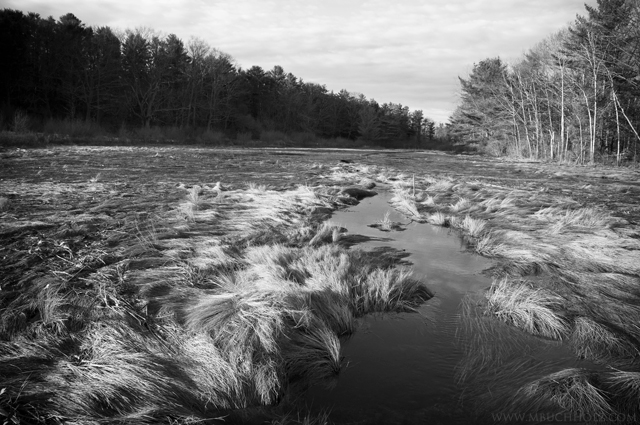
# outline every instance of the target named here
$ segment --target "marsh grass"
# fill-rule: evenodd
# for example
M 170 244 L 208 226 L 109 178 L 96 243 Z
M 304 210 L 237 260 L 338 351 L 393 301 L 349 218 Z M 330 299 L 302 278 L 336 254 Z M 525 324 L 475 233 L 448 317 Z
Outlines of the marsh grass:
M 386 212 L 382 219 L 377 221 L 375 224 L 377 224 L 379 229 L 385 231 L 391 231 L 393 223 L 390 219 L 390 213 Z
M 596 361 L 601 361 L 605 359 L 610 361 L 619 358 L 632 358 L 638 356 L 638 349 L 625 337 L 604 324 L 598 323 L 592 319 L 587 317 L 577 317 L 574 321 L 573 330 L 570 338 L 570 342 L 573 346 L 575 351 L 579 356 Z
M 176 212 L 177 217 L 188 222 L 195 222 L 196 218 L 197 206 L 190 202 L 180 205 Z
M 20 292 L 2 287 L 0 298 L 2 337 L 7 343 L 0 346 L 0 388 L 5 389 L 0 408 L 21 413 L 25 423 L 61 418 L 71 423 L 154 423 L 164 420 L 194 422 L 226 416 L 229 410 L 277 403 L 295 380 L 304 381 L 306 359 L 318 357 L 308 376 L 336 375 L 336 337 L 355 332 L 358 317 L 373 310 L 411 309 L 428 297 L 426 289 L 386 271 L 397 267 L 397 258 L 342 247 L 339 228 L 321 228 L 308 214 L 315 209 L 335 209 L 341 202 L 336 188 L 300 187 L 278 192 L 257 185 L 240 190 L 231 183 L 203 190 L 194 204 L 187 193 L 182 203 L 197 205 L 190 214 L 160 214 L 127 223 L 114 250 L 123 260 L 121 277 L 105 276 L 103 283 L 92 269 L 84 269 L 77 280 L 68 269 L 53 270 L 70 281 L 46 287 L 47 282 L 26 278 Z M 497 259 L 495 285 L 507 277 L 512 287 L 493 288 L 477 307 L 475 352 L 464 382 L 475 380 L 474 368 L 492 372 L 496 377 L 531 383 L 518 393 L 511 410 L 534 411 L 539 406 L 554 411 L 576 409 L 589 402 L 598 410 L 598 390 L 617 410 L 635 409 L 638 380 L 633 363 L 639 338 L 638 243 L 632 227 L 597 207 L 589 207 L 546 187 L 493 180 L 476 181 L 407 173 L 375 166 L 343 164 L 318 167 L 318 179 L 351 186 L 367 177 L 379 182 L 393 183 L 407 203 L 403 212 L 411 218 L 453 227 L 474 237 L 476 251 Z M 625 360 L 632 370 L 599 374 L 577 371 L 558 375 L 511 352 L 518 335 L 534 338 L 530 346 L 553 342 L 531 337 L 518 329 L 551 338 L 568 338 L 578 354 L 610 365 L 613 359 Z M 482 341 L 497 330 L 503 335 L 493 347 Z M 156 259 L 155 267 L 135 268 L 133 260 L 147 260 Z M 487 392 L 509 395 L 494 384 L 483 389 Z M 294 344 L 291 356 L 284 363 L 283 348 Z M 523 372 L 539 366 L 534 376 Z M 199 304 L 208 298 L 213 306 Z M 288 374 L 286 364 L 295 365 Z
M 551 232 L 558 233 L 569 230 L 568 228 L 574 227 L 590 229 L 598 229 L 609 228 L 618 221 L 601 209 L 591 208 L 567 209 L 559 207 L 546 207 L 536 212 L 533 216 L 539 219 L 547 221 L 551 224 Z
M 579 412 L 586 417 L 605 417 L 615 412 L 609 403 L 606 394 L 593 383 L 594 375 L 586 370 L 573 368 L 569 368 L 548 375 L 529 383 L 521 388 L 516 395 L 516 399 L 518 399 L 532 411 L 540 411 L 546 408 L 557 406 L 568 412 Z
M 634 371 L 625 371 L 617 370 L 607 374 L 602 380 L 609 393 L 614 395 L 613 400 L 619 411 L 633 413 L 635 414 L 640 413 L 640 372 Z
M 309 246 L 315 246 L 328 243 L 338 243 L 340 240 L 342 232 L 342 227 L 337 225 L 329 221 L 325 221 L 320 224 L 314 235 L 309 242 Z
M 187 200 L 191 203 L 197 208 L 200 202 L 200 196 L 203 190 L 199 185 L 194 185 L 189 191 L 188 193 Z
M 485 233 L 487 225 L 485 220 L 474 218 L 468 215 L 466 215 L 460 224 L 460 228 L 467 234 L 474 238 L 479 238 Z
M 327 425 L 331 424 L 329 417 L 329 412 L 323 412 L 318 414 L 296 414 L 290 413 L 282 415 L 279 418 L 271 420 L 270 425 Z
M 419 220 L 423 218 L 419 210 L 416 202 L 413 196 L 408 190 L 399 189 L 394 191 L 394 195 L 390 201 L 392 206 L 393 206 L 401 212 L 407 215 L 413 219 Z
M 412 310 L 432 296 L 428 289 L 407 270 L 396 268 L 400 260 L 386 254 L 346 248 L 340 244 L 342 229 L 331 222 L 317 223 L 310 212 L 318 208 L 333 209 L 339 205 L 334 190 L 301 187 L 281 192 L 261 188 L 205 190 L 194 185 L 179 204 L 166 214 L 143 214 L 124 224 L 117 263 L 93 267 L 78 277 L 63 268 L 56 279 L 35 279 L 19 291 L 2 289 L 0 296 L 0 335 L 8 343 L 0 345 L 1 408 L 16 413 L 16 420 L 43 423 L 54 417 L 77 423 L 155 423 L 168 419 L 180 422 L 214 421 L 236 411 L 278 404 L 294 386 L 335 379 L 341 368 L 340 337 L 357 331 L 357 318 L 375 312 Z M 174 212 L 183 205 L 191 206 L 181 217 Z
M 431 224 L 438 226 L 447 227 L 450 225 L 450 218 L 445 215 L 444 213 L 440 212 L 436 212 L 432 214 L 431 214 L 427 217 L 427 221 Z
M 385 232 L 404 230 L 403 223 L 395 222 L 390 219 L 390 213 L 386 212 L 383 217 L 383 218 L 377 221 L 373 224 L 367 225 L 369 226 Z
M 502 320 L 533 334 L 553 339 L 562 339 L 568 333 L 568 325 L 564 317 L 560 313 L 563 302 L 562 298 L 541 288 L 536 288 L 526 281 L 512 281 L 505 278 L 494 282 L 487 294 L 487 310 Z
M 514 385 L 519 384 L 525 376 L 529 376 L 533 379 L 540 372 L 542 364 L 536 361 L 533 355 L 529 357 L 523 357 L 521 352 L 525 349 L 532 351 L 531 344 L 543 348 L 550 342 L 540 341 L 486 312 L 487 300 L 480 298 L 476 295 L 467 295 L 462 301 L 460 311 L 460 320 L 457 337 L 464 350 L 463 360 L 457 365 L 456 376 L 460 384 L 467 386 L 467 391 L 477 396 L 479 400 L 486 400 L 486 387 L 503 388 L 509 392 Z M 492 401 L 500 401 L 499 397 Z
M 267 185 L 255 183 L 256 182 L 248 182 L 247 185 L 247 190 L 250 192 L 256 192 L 260 193 L 265 192 L 268 190 Z
M 329 329 L 321 322 L 312 322 L 306 327 L 300 327 L 288 334 L 288 338 L 284 344 L 281 351 L 287 376 L 292 380 L 304 379 L 308 382 L 320 382 L 339 374 L 341 369 L 340 342 L 335 333 Z
M 437 180 L 430 184 L 427 188 L 428 191 L 437 192 L 445 192 L 451 189 L 455 184 L 452 180 L 446 179 L 439 179 L 441 180 Z
M 432 207 L 432 208 L 437 206 L 434 197 L 430 195 L 426 195 L 420 203 L 423 205 L 428 207 Z
M 466 198 L 461 198 L 454 204 L 450 205 L 449 210 L 453 213 L 459 213 L 463 210 L 468 208 L 470 205 L 470 201 Z
M 419 281 L 413 278 L 410 270 L 402 269 L 374 269 L 361 284 L 352 286 L 351 291 L 351 297 L 356 314 L 362 315 L 373 312 L 412 311 L 433 296 L 432 292 Z

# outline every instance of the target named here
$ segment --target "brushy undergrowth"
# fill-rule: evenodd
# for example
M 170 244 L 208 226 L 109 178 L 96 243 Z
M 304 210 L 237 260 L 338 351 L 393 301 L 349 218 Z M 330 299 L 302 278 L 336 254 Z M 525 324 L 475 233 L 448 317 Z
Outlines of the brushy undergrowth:
M 358 318 L 369 313 L 411 311 L 432 296 L 423 283 L 412 278 L 411 273 L 379 258 L 378 254 L 340 246 L 343 229 L 330 222 L 318 222 L 315 212 L 335 208 L 340 202 L 339 189 L 315 190 L 307 187 L 281 192 L 255 186 L 245 190 L 231 190 L 220 184 L 186 186 L 184 200 L 164 216 L 149 221 L 129 223 L 117 262 L 77 278 L 69 271 L 32 281 L 22 288 L 2 288 L 0 295 L 0 377 L 0 410 L 14 423 L 155 423 L 162 421 L 185 423 L 236 417 L 252 407 L 278 405 L 296 386 L 333 378 L 341 371 L 340 336 L 355 332 Z

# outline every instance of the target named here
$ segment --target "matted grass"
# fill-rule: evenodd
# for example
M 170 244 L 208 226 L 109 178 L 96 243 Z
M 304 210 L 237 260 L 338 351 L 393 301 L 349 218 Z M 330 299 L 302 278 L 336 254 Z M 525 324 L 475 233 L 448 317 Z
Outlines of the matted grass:
M 597 323 L 593 319 L 585 317 L 576 317 L 574 321 L 573 329 L 570 338 L 570 342 L 579 356 L 589 359 L 595 360 L 608 359 L 631 358 L 638 356 L 638 349 L 617 326 L 608 326 L 605 324 Z
M 541 288 L 536 288 L 526 281 L 511 281 L 505 278 L 498 281 L 494 281 L 487 294 L 487 310 L 502 320 L 508 323 L 534 334 L 554 339 L 562 339 L 568 331 L 568 325 L 566 319 L 559 313 L 564 300 L 560 297 L 548 292 Z
M 567 412 L 577 413 L 584 418 L 591 418 L 606 417 L 615 412 L 609 403 L 606 394 L 591 382 L 595 376 L 584 369 L 569 368 L 551 374 L 524 385 L 515 396 L 516 404 L 522 403 L 532 411 L 543 411 L 547 408 L 556 406 Z
M 470 248 L 483 255 L 500 260 L 493 272 L 498 280 L 490 291 L 490 311 L 512 324 L 535 334 L 555 338 L 572 334 L 588 347 L 576 348 L 577 355 L 593 357 L 596 352 L 608 358 L 635 356 L 638 334 L 613 313 L 615 302 L 623 302 L 619 307 L 636 320 L 640 315 L 633 306 L 640 304 L 640 291 L 634 290 L 640 271 L 638 232 L 629 231 L 628 222 L 611 214 L 604 205 L 585 206 L 564 195 L 552 194 L 547 190 L 534 190 L 531 183 L 528 191 L 512 185 L 497 185 L 481 178 L 467 180 L 423 174 L 393 184 L 397 199 L 412 200 L 406 188 L 415 185 L 417 193 L 428 193 L 426 200 L 414 204 L 418 211 L 408 211 L 406 206 L 391 202 L 399 211 L 416 220 L 424 219 L 431 224 L 455 228 L 465 235 Z M 624 330 L 615 332 L 618 343 L 609 351 L 603 350 L 599 341 L 604 334 L 594 328 L 592 337 L 586 337 L 586 322 L 567 319 L 575 314 L 585 317 L 595 317 L 602 326 Z M 554 282 L 543 287 L 506 284 L 506 277 L 516 282 L 519 277 L 536 276 L 535 282 Z M 606 274 L 609 290 L 599 283 Z M 588 273 L 589 279 L 578 278 Z M 541 275 L 547 279 L 537 279 Z
M 639 336 L 638 243 L 640 180 L 637 170 L 508 163 L 472 156 L 436 155 L 419 152 L 179 148 L 174 147 L 73 147 L 38 149 L 3 149 L 0 198 L 9 200 L 0 213 L 0 257 L 2 325 L 0 405 L 12 419 L 36 422 L 54 421 L 153 422 L 162 417 L 179 423 L 220 417 L 261 404 L 277 402 L 299 376 L 288 375 L 280 354 L 286 341 L 299 341 L 299 358 L 319 358 L 309 375 L 336 374 L 335 337 L 355 331 L 356 318 L 370 309 L 411 309 L 429 295 L 386 259 L 342 247 L 342 230 L 336 225 L 320 225 L 339 204 L 355 202 L 339 190 L 368 180 L 389 185 L 399 193 L 400 210 L 413 220 L 449 226 L 468 236 L 471 249 L 496 259 L 495 279 L 526 280 L 545 297 L 509 297 L 505 287 L 504 300 L 526 308 L 535 333 L 545 329 L 539 304 L 565 321 L 563 338 L 576 341 L 577 353 L 608 365 L 629 365 L 626 378 L 601 382 L 616 409 L 624 410 L 626 394 L 632 394 Z M 246 326 L 238 336 L 256 355 L 241 362 L 229 361 L 242 355 L 201 329 L 213 320 L 230 329 Z M 235 300 L 232 316 L 194 315 L 188 322 L 186 312 L 200 300 L 215 296 Z M 115 374 L 120 365 L 138 378 L 121 382 Z M 85 381 L 95 373 L 105 392 Z M 126 355 L 146 357 L 140 369 Z M 49 388 L 72 388 L 49 397 Z M 305 341 L 310 326 L 321 331 Z M 122 394 L 108 382 L 122 383 Z M 550 397 L 549 391 L 537 391 L 541 399 Z M 578 373 L 574 387 L 585 386 Z M 299 369 L 294 357 L 286 361 Z M 155 394 L 166 391 L 166 400 Z
M 241 410 L 278 404 L 294 386 L 334 378 L 341 370 L 340 338 L 357 330 L 356 318 L 374 312 L 411 310 L 431 297 L 429 290 L 408 271 L 396 268 L 388 258 L 339 245 L 343 228 L 322 219 L 341 202 L 340 188 L 299 186 L 280 191 L 249 184 L 247 189 L 220 184 L 176 185 L 177 196 L 172 207 L 153 215 L 137 215 L 100 247 L 117 249 L 108 260 L 114 266 L 107 268 L 105 258 L 82 254 L 93 249 L 80 225 L 65 232 L 77 245 L 53 241 L 46 247 L 56 254 L 52 278 L 29 280 L 25 291 L 18 280 L 0 293 L 0 333 L 9 342 L 0 348 L 0 372 L 5 378 L 1 385 L 0 405 L 10 420 L 43 422 L 53 417 L 62 422 L 153 423 L 167 419 L 182 422 L 213 420 Z M 35 239 L 32 246 L 43 245 Z

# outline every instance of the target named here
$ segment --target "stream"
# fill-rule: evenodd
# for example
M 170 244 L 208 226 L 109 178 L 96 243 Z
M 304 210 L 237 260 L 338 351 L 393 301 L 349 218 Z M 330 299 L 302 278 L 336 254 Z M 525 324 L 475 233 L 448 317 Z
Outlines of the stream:
M 577 360 L 570 349 L 561 343 L 530 336 L 489 317 L 467 318 L 465 329 L 464 298 L 475 294 L 477 299 L 491 283 L 491 278 L 481 273 L 493 264 L 490 260 L 468 251 L 460 235 L 449 229 L 413 222 L 393 209 L 389 203 L 392 194 L 383 192 L 376 196 L 362 200 L 358 205 L 334 213 L 330 221 L 347 229 L 349 234 L 361 235 L 372 239 L 354 246 L 360 249 L 391 248 L 404 251 L 415 277 L 425 282 L 436 295 L 413 313 L 398 313 L 369 315 L 361 319 L 359 329 L 351 336 L 342 340 L 343 369 L 331 387 L 321 383 L 311 386 L 303 397 L 305 408 L 314 413 L 328 412 L 333 424 L 365 424 L 486 423 L 491 414 L 499 411 L 499 406 L 526 382 L 565 368 L 584 366 L 584 361 Z M 391 221 L 407 224 L 403 230 L 386 232 L 367 226 L 381 220 L 387 211 Z

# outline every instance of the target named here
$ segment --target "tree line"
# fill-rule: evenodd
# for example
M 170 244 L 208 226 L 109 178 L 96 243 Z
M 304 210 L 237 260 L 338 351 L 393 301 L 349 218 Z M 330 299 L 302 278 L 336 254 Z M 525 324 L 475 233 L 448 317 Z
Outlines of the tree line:
M 257 140 L 263 131 L 278 131 L 288 134 L 299 132 L 325 138 L 363 139 L 384 146 L 395 146 L 404 142 L 424 143 L 434 138 L 435 124 L 419 110 L 410 111 L 408 107 L 394 103 L 379 104 L 363 95 L 342 90 L 336 93 L 317 83 L 306 82 L 278 66 L 266 71 L 260 67 L 241 68 L 230 55 L 212 47 L 202 39 L 192 38 L 185 43 L 174 34 L 163 36 L 153 30 L 141 28 L 119 32 L 107 27 L 88 27 L 71 13 L 56 19 L 4 8 L 0 13 L 0 55 L 4 63 L 0 70 L 0 110 L 5 128 L 10 127 L 12 117 L 19 112 L 40 120 L 54 119 L 79 120 L 96 123 L 107 128 L 167 126 L 233 133 L 249 133 Z
M 587 17 L 580 16 L 567 28 L 545 39 L 514 63 L 506 64 L 499 58 L 488 58 L 475 65 L 468 78 L 461 79 L 461 102 L 451 117 L 447 130 L 448 135 L 468 144 L 478 145 L 493 154 L 534 159 L 593 163 L 604 157 L 614 158 L 618 164 L 625 160 L 638 161 L 640 134 L 640 3 L 636 0 L 598 0 L 595 8 L 586 5 Z

